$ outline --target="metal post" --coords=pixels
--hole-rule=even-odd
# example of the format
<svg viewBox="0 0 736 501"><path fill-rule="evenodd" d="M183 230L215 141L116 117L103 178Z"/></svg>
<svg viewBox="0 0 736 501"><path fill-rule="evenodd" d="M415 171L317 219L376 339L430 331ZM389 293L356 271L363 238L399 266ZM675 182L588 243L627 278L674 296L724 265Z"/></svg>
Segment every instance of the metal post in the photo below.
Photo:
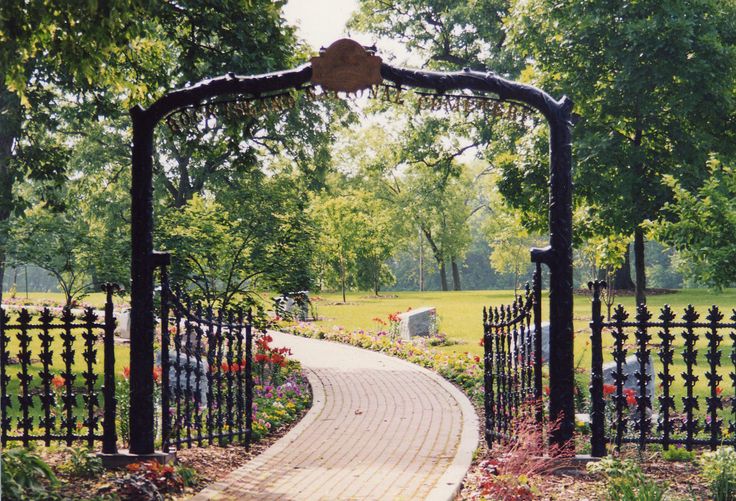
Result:
<svg viewBox="0 0 736 501"><path fill-rule="evenodd" d="M543 364L542 355L542 329L541 298L542 282L541 263L537 262L533 279L533 303L534 325L534 391L536 410L535 420L537 424L542 424L544 419L543 390L543 379L542 368Z"/></svg>
<svg viewBox="0 0 736 501"><path fill-rule="evenodd" d="M162 437L162 448L163 452L169 452L170 432L170 420L171 422L169 395L170 390L169 375L170 368L169 357L169 334L168 330L169 310L169 285L167 268L170 258L168 254L159 254L163 259L160 263L161 293L161 367L162 371L161 378L162 387L161 392L161 403L162 417L161 421Z"/></svg>
<svg viewBox="0 0 736 501"><path fill-rule="evenodd" d="M133 123L133 136L131 198L131 326L130 353L130 454L152 454L154 450L154 412L153 391L154 387L153 374L154 353L153 346L154 336L153 271L153 197L152 174L153 130L154 122L141 107L137 106L130 111Z"/></svg>
<svg viewBox="0 0 736 501"><path fill-rule="evenodd" d="M247 316L246 333L245 342L246 340L246 390L245 394L246 416L246 448L250 447L252 436L253 406L253 367L252 344L252 314L249 309Z"/></svg>
<svg viewBox="0 0 736 501"><path fill-rule="evenodd" d="M103 384L104 410L103 435L102 454L117 454L116 414L115 377L115 363L114 334L116 323L114 316L114 308L112 299L113 293L121 289L118 284L110 283L105 283L102 287L106 295L106 300L104 314L105 318L104 337L104 380Z"/></svg>
<svg viewBox="0 0 736 501"><path fill-rule="evenodd" d="M590 393L592 406L591 413L591 456L596 457L602 457L606 455L605 433L605 405L603 389L603 366L602 343L602 324L600 291L607 286L605 281L588 282L588 288L593 291L591 330L591 347L592 351L591 372Z"/></svg>
<svg viewBox="0 0 736 501"><path fill-rule="evenodd" d="M549 299L550 307L550 345L549 366L550 388L550 422L559 423L551 432L550 442L560 448L564 447L565 453L574 453L574 390L575 386L573 320L572 219L571 119L572 102L564 98L559 104L555 119L550 121L550 196L549 200L550 250L544 261L550 271Z"/></svg>

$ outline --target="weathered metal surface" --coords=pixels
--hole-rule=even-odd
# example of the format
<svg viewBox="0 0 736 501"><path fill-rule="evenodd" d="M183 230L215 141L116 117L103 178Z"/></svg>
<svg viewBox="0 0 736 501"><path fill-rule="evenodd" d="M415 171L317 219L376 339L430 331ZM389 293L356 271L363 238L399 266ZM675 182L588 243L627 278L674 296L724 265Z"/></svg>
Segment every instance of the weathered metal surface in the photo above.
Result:
<svg viewBox="0 0 736 501"><path fill-rule="evenodd" d="M334 42L317 57L313 57L310 61L312 68L312 83L318 85L327 90L343 92L354 92L367 89L382 82L381 71L381 58L369 52L361 44L349 39L341 39Z"/></svg>

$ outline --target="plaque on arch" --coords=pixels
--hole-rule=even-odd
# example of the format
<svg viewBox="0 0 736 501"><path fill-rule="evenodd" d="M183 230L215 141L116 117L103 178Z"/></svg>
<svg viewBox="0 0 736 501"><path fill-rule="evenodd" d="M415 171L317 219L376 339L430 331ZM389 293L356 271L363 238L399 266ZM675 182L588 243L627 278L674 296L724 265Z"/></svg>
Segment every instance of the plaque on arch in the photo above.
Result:
<svg viewBox="0 0 736 501"><path fill-rule="evenodd" d="M381 71L381 58L369 52L360 44L353 40L345 38L333 42L328 48L321 51L319 56L311 58L312 74L311 83L319 85L324 89L339 92L353 92L369 88L382 82Z"/></svg>

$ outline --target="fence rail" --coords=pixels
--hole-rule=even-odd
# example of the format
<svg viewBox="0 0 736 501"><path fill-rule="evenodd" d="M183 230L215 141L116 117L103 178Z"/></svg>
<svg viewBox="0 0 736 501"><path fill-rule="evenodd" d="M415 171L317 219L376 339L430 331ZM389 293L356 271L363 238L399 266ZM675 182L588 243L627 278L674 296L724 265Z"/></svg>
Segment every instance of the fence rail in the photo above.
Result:
<svg viewBox="0 0 736 501"><path fill-rule="evenodd" d="M525 294L517 297L511 305L485 308L483 312L484 335L483 340L484 347L485 437L489 447L494 441L510 439L513 435L512 431L513 421L519 417L527 404L535 404L535 421L541 424L543 419L542 390L541 288L541 271L539 263L534 275L532 288L527 283Z"/></svg>
<svg viewBox="0 0 736 501"><path fill-rule="evenodd" d="M113 314L112 294L120 288L114 284L105 284L106 302L103 322L98 321L98 313L87 307L80 316L75 316L69 308L64 308L57 318L48 307L35 316L23 307L13 318L0 307L0 415L1 442L3 447L12 442L20 442L26 447L35 441L42 441L48 446L53 441L61 441L69 445L82 440L90 447L101 440L104 453L116 453L114 364L114 340L115 320ZM102 341L104 361L102 369L98 363L98 344ZM76 354L81 350L81 360ZM12 384L17 378L17 386ZM9 393L16 393L15 398Z"/></svg>
<svg viewBox="0 0 736 501"><path fill-rule="evenodd" d="M641 451L649 444L660 444L666 449L675 444L684 445L689 451L695 446L708 446L714 450L721 444L736 445L736 309L725 322L725 316L718 306L711 306L702 322L700 313L691 305L685 308L680 317L668 304L654 313L645 305L639 306L633 319L623 306L617 305L609 321L601 316L600 293L606 282L595 281L588 284L593 293L591 329L591 342L593 353L591 372L591 443L593 456L606 455L606 443L613 443L618 450L625 443L636 443ZM603 344L610 346L613 362L609 384L604 381ZM728 369L722 368L724 331L728 333L731 343ZM729 396L721 385L727 372ZM724 433L723 415L728 415L727 433ZM626 362L631 349L636 361ZM649 397L658 391L662 393L655 398ZM724 408L724 403L730 403L730 409ZM702 349L705 357L698 357ZM660 384L654 383L655 374Z"/></svg>
<svg viewBox="0 0 736 501"><path fill-rule="evenodd" d="M162 268L161 350L162 384L161 404L163 449L167 451L172 444L178 449L184 446L211 444L225 445L235 440L248 446L252 436L253 400L252 353L252 319L249 311L214 311L193 302L170 288L165 268Z"/></svg>

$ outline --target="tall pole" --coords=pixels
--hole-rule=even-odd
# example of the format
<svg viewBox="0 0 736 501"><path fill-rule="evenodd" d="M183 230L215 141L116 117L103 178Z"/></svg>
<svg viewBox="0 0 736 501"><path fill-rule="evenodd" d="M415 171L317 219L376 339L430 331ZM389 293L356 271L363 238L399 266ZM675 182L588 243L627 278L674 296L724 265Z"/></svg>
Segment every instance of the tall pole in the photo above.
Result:
<svg viewBox="0 0 736 501"><path fill-rule="evenodd" d="M152 173L153 131L155 121L138 105L130 110L133 123L132 175L131 190L131 306L130 373L130 454L154 454L154 407L153 403L154 321L153 289L154 285L153 240L153 196Z"/></svg>
<svg viewBox="0 0 736 501"><path fill-rule="evenodd" d="M574 391L575 386L574 361L573 317L572 221L572 169L571 146L571 118L572 102L563 98L557 111L556 117L550 123L550 187L549 210L550 238L551 251L547 263L550 270L550 358L549 363L550 385L550 418L552 423L559 422L559 426L552 431L550 441L558 447L566 447L566 451L574 452L572 439L574 431Z"/></svg>

